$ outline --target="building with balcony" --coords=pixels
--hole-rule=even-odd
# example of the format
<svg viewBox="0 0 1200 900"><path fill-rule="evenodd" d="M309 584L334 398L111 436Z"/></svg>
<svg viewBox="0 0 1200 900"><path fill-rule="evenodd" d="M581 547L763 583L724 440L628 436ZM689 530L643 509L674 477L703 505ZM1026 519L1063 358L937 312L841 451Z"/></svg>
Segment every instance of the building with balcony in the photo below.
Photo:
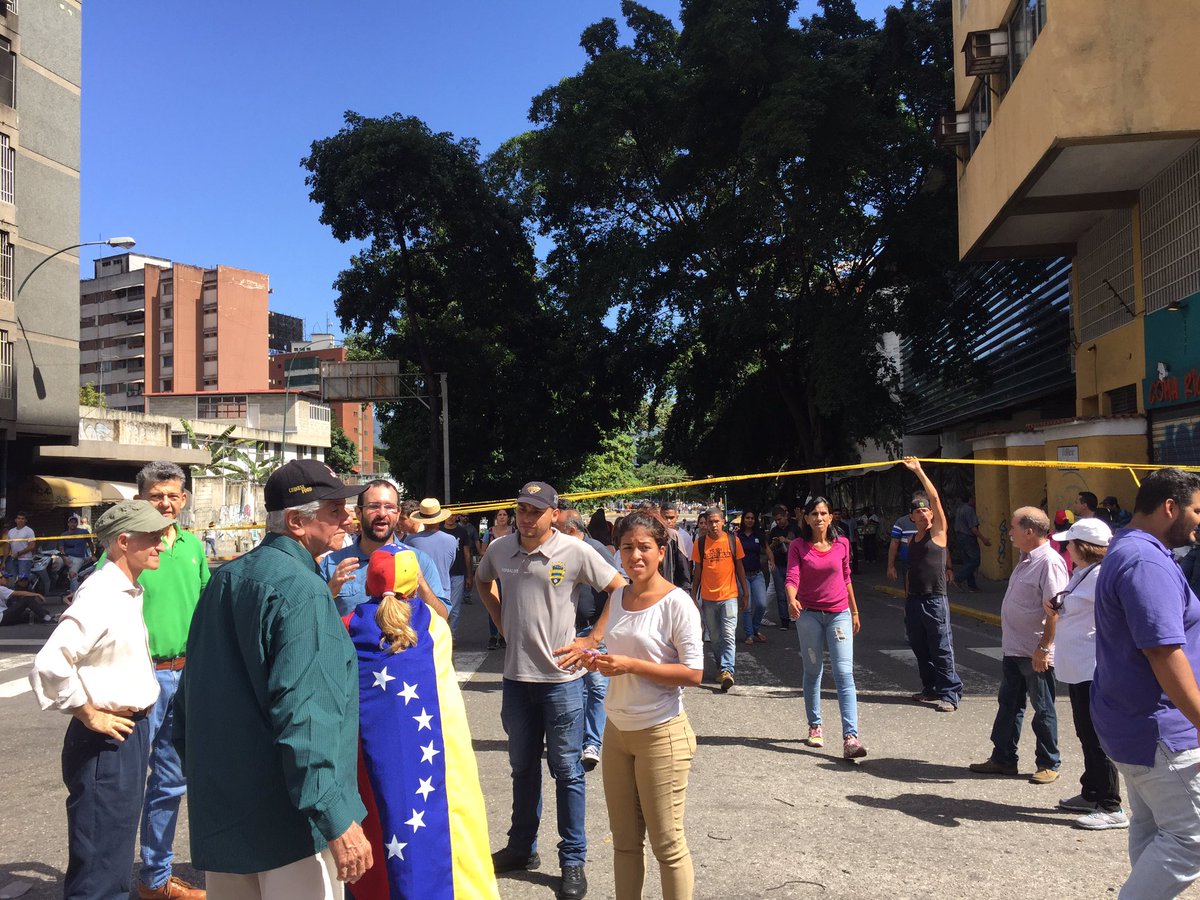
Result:
<svg viewBox="0 0 1200 900"><path fill-rule="evenodd" d="M280 390L302 390L321 395L321 362L344 362L348 359L345 347L336 346L332 335L315 334L312 341L295 343L293 352L273 354L270 359L270 388ZM374 448L375 421L373 404L353 402L329 402L333 420L358 447L360 461L354 470L359 474L376 472Z"/></svg>
<svg viewBox="0 0 1200 900"><path fill-rule="evenodd" d="M269 276L225 265L207 269L133 253L124 253L95 260L94 278L80 282L80 351L79 384L95 384L111 409L142 411L144 393L264 390L267 385L268 311Z"/></svg>
<svg viewBox="0 0 1200 900"><path fill-rule="evenodd" d="M71 0L53 3L0 0L0 515L10 488L29 472L32 456L39 445L74 443L78 427L78 253L71 249L80 242L80 195L81 3Z"/></svg>
<svg viewBox="0 0 1200 900"><path fill-rule="evenodd" d="M1189 77L1195 42L1195 4L1189 0L953 0L956 106L938 122L937 136L958 153L959 250L965 262L1059 257L1070 260L1070 358L1074 379L1074 415L1050 422L1033 419L1021 427L977 435L971 443L978 458L1054 461L1200 462L1200 390L1189 388L1191 373L1200 366L1200 348L1189 344L1188 333L1200 334L1200 110ZM980 467L976 483L981 517L993 534L1013 507L1045 500L1050 509L1066 508L1080 490L1115 495L1128 507L1136 486L1128 474L1064 468L1049 470ZM1005 574L1004 562L985 559L985 575Z"/></svg>

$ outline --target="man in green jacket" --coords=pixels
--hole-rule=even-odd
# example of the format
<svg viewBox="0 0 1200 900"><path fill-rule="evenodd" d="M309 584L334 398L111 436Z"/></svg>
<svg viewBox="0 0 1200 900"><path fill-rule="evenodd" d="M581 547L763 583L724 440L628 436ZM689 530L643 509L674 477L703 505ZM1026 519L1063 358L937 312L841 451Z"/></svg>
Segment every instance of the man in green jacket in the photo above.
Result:
<svg viewBox="0 0 1200 900"><path fill-rule="evenodd" d="M326 900L342 897L342 882L355 883L372 864L371 849L359 825L366 813L357 790L358 678L355 651L314 560L342 544L349 515L344 502L361 489L343 484L325 464L306 458L287 463L272 474L264 487L268 536L254 550L218 570L198 603L189 635L185 676L179 690L175 734L189 786L189 818L193 864L207 872L207 889L216 896Z"/></svg>

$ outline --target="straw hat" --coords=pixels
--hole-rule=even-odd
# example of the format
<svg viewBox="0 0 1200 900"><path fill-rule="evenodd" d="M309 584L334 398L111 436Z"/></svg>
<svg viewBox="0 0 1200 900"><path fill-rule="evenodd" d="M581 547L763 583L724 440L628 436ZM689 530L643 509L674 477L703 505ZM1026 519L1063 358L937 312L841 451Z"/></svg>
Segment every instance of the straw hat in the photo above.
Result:
<svg viewBox="0 0 1200 900"><path fill-rule="evenodd" d="M438 524L449 518L451 512L442 508L440 502L435 498L425 498L420 502L419 509L409 516L412 520L427 525Z"/></svg>

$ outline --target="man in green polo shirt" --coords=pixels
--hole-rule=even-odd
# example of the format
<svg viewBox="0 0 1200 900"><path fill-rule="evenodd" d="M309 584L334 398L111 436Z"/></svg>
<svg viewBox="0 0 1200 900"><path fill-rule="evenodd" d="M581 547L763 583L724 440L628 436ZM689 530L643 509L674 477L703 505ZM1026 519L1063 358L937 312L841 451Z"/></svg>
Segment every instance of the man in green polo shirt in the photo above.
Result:
<svg viewBox="0 0 1200 900"><path fill-rule="evenodd" d="M344 485L324 463L301 458L276 469L264 486L268 536L249 553L222 567L207 586L196 609L188 640L188 664L180 689L175 736L189 784L189 823L193 864L207 872L207 883L214 896L279 900L341 900L343 883L355 883L372 864L371 847L360 826L366 813L357 788L359 676L355 650L315 559L343 544L349 513L344 502L361 492L361 487Z"/></svg>
<svg viewBox="0 0 1200 900"><path fill-rule="evenodd" d="M143 613L160 693L149 715L150 753L140 832L141 864L137 888L139 900L204 900L205 892L172 874L173 844L181 799L187 788L180 760L172 741L176 693L185 661L187 635L199 596L211 576L201 540L175 523L165 531L159 554L159 568L144 570L137 581L144 591ZM163 460L147 464L137 475L138 498L150 502L166 519L177 520L188 501L184 472L178 465ZM97 567L103 566L107 559L103 555Z"/></svg>

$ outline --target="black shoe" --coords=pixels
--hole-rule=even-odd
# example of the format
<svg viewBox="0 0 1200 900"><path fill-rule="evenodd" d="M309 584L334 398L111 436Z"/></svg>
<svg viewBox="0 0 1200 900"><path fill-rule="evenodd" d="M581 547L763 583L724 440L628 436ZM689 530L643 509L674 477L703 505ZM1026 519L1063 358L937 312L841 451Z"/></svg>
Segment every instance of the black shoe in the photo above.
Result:
<svg viewBox="0 0 1200 900"><path fill-rule="evenodd" d="M508 846L492 853L493 868L496 874L514 871L530 871L540 867L540 857L538 853L522 854L515 852Z"/></svg>
<svg viewBox="0 0 1200 900"><path fill-rule="evenodd" d="M507 646L506 640L502 635L499 639L499 648L504 650Z"/></svg>
<svg viewBox="0 0 1200 900"><path fill-rule="evenodd" d="M568 865L562 867L562 883L556 895L559 900L581 900L587 893L587 882L582 865Z"/></svg>
<svg viewBox="0 0 1200 900"><path fill-rule="evenodd" d="M498 636L491 636L488 640L487 645L487 649L489 651L498 649L499 644L499 640Z"/></svg>

